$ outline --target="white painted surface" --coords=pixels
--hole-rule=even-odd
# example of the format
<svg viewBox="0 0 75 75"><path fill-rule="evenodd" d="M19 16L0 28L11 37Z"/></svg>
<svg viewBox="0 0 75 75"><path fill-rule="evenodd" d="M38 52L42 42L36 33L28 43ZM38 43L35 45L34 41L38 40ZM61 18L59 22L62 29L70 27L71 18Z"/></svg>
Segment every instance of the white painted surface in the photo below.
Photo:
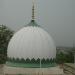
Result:
<svg viewBox="0 0 75 75"><path fill-rule="evenodd" d="M27 58L33 59L32 58L38 59L36 58L55 58L56 56L56 48L54 44L53 39L51 37L46 31L39 27L27 26L29 27L25 27L20 30L16 33L14 35L10 41L8 47L8 53L7 51L8 57L22 58L26 59Z"/></svg>

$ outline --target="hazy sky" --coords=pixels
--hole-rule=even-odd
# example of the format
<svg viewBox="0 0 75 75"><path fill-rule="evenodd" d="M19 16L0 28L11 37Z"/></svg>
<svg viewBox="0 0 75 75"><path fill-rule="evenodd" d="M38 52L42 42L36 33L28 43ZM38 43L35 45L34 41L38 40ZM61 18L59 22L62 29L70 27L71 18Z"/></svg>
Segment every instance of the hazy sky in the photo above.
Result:
<svg viewBox="0 0 75 75"><path fill-rule="evenodd" d="M73 40L75 43L75 32L74 34L75 30L75 0L36 0L35 9L36 22L40 25L47 31L49 32L49 33L53 38L57 46L72 46L73 44ZM11 28L13 30L17 31L21 28L25 26L24 25L28 24L31 19L32 9L31 11L32 7L32 0L0 0L0 24L4 24Z"/></svg>

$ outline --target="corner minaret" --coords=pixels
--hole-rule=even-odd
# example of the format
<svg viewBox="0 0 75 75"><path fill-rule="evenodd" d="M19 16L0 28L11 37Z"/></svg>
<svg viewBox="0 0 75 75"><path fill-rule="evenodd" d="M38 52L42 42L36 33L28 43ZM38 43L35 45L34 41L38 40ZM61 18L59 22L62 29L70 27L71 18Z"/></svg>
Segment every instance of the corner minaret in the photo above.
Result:
<svg viewBox="0 0 75 75"><path fill-rule="evenodd" d="M35 12L34 14L35 11L34 0L33 1L32 12L32 18L33 22L35 18Z"/></svg>

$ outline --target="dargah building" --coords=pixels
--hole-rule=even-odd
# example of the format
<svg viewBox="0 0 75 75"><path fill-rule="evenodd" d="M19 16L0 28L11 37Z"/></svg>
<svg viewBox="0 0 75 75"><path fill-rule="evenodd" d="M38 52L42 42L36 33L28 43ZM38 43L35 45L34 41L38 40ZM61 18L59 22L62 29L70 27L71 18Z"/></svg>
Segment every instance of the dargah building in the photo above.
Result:
<svg viewBox="0 0 75 75"><path fill-rule="evenodd" d="M61 69L57 66L55 62L56 58L56 47L52 38L49 33L42 28L40 24L39 26L37 22L36 24L34 13L34 5L33 3L32 10L32 18L30 22L21 29L14 34L9 43L7 53L8 58L6 63L4 67L4 74L8 74L10 75L14 74L15 75L19 74L26 75L26 74L31 75L42 75L40 74L44 75L49 74L55 75L59 75L63 73L62 69Z"/></svg>
<svg viewBox="0 0 75 75"><path fill-rule="evenodd" d="M54 66L56 55L56 48L54 44L54 42L52 38L48 33L48 32L45 31L41 26L42 25L38 25L35 20L34 17L35 19L34 12L34 6L33 4L32 13L32 20L26 25L24 27L14 34L14 35L11 39L9 43L7 52L8 58L7 64L10 63L12 67L13 66L17 66L18 65L19 67L18 63L23 63L21 64L25 63L27 68L27 63L29 68L30 67L29 64L33 64L32 67L47 67L52 66L51 64L50 66L50 62L54 64L52 65ZM14 64L15 62L16 64L16 65ZM24 66L25 68L25 65Z"/></svg>

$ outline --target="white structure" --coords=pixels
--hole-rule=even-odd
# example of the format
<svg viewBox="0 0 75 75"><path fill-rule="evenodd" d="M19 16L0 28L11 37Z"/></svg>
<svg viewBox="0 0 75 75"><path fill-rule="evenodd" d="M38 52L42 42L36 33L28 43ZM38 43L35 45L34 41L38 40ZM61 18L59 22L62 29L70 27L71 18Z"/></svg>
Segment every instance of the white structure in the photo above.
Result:
<svg viewBox="0 0 75 75"><path fill-rule="evenodd" d="M34 19L34 5L33 3L32 14L32 19L30 23L26 26L20 30L16 33L14 35L10 41L8 46L8 50L7 53L8 57L14 58L12 57L17 58L22 58L27 59L28 58L32 59L33 58L37 59L40 58L40 59L45 58L46 59L47 58L51 59L49 58L55 58L56 56L56 48L53 41L52 37L44 30L38 25L36 23Z"/></svg>
<svg viewBox="0 0 75 75"><path fill-rule="evenodd" d="M37 26L38 27L34 26L28 26L21 29L21 30L14 34L14 36L12 38L9 43L8 50L8 54L7 52L8 56L9 57L20 58L24 58L24 59L28 58L32 59L33 58L37 59L38 58L55 58L56 56L56 48L54 44L53 40L49 34L44 30L41 28Z"/></svg>

